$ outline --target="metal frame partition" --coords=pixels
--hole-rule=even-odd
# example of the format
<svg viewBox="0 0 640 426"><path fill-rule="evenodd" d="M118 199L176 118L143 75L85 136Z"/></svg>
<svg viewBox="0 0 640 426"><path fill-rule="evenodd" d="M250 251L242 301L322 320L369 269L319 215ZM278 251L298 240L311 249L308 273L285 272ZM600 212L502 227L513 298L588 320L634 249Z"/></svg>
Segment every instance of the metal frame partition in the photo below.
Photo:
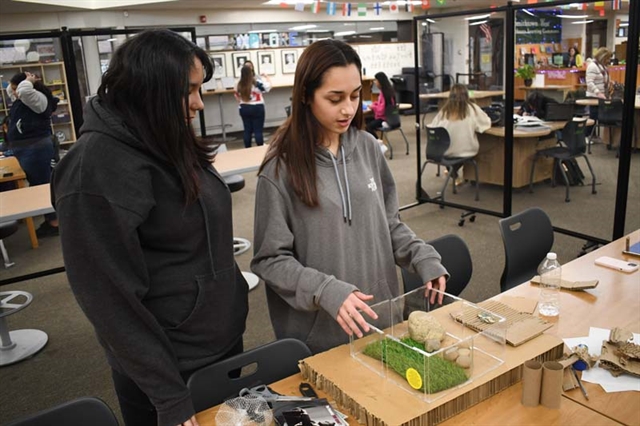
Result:
<svg viewBox="0 0 640 426"><path fill-rule="evenodd" d="M0 35L0 40L4 40L42 38L59 38L61 47L68 86L70 102L74 118L76 134L79 134L79 130L82 124L82 102L78 80L78 71L76 65L76 58L73 47L73 37L108 35L126 35L139 33L147 28L109 29L100 29L84 30L78 29L70 30L63 26L62 30L57 30L48 32L34 33L6 34ZM0 286L33 279L58 273L65 272L65 267L62 266L6 279L0 280ZM194 27L167 28L176 32L190 32L194 44L196 35ZM204 111L199 111L199 118L202 131L202 136L206 136L205 130Z"/></svg>
<svg viewBox="0 0 640 426"><path fill-rule="evenodd" d="M513 120L505 120L504 171L503 206L500 212L441 200L437 197L432 197L421 187L422 177L421 166L422 160L420 114L418 110L415 116L417 161L416 202L402 207L403 210L429 203L502 218L512 215L513 197L513 155L514 129ZM471 15L479 15L496 12L505 12L505 18L505 100L504 111L514 111L514 74L511 70L515 57L515 13L519 10L565 6L576 2L564 0L534 4L514 4L510 2L505 6L495 8L417 16L413 18L414 30L416 34L421 27L421 21ZM633 135L633 126L623 126L621 135L616 197L613 230L611 240L622 237L624 233L630 173L631 155L631 142ZM640 2L630 2L626 68L636 70L638 65L638 44L640 21ZM625 72L624 108L623 123L633 122L636 79L636 72ZM597 244L607 244L610 240L555 226L553 231ZM414 65L416 74L420 71L420 54L418 42L414 46ZM419 105L420 100L417 86L414 91L414 105ZM580 3L595 3L596 0L585 0Z"/></svg>

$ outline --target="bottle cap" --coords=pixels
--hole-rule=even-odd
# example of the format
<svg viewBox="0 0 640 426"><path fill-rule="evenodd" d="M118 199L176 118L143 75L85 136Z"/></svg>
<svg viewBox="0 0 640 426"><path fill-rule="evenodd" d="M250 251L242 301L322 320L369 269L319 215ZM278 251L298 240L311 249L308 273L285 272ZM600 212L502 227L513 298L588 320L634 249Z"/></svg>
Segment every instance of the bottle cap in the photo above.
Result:
<svg viewBox="0 0 640 426"><path fill-rule="evenodd" d="M557 258L557 257L556 253L552 252L549 252L547 255L547 259L552 260L556 260Z"/></svg>

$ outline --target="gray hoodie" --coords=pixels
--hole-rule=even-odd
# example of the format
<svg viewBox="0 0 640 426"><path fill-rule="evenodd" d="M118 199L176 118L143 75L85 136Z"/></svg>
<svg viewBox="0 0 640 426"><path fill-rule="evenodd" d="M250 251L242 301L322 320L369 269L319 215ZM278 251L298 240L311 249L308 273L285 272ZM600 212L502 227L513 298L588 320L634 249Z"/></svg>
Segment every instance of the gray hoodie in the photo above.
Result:
<svg viewBox="0 0 640 426"><path fill-rule="evenodd" d="M286 165L281 164L277 178L275 172L276 159L270 161L259 176L256 195L253 271L267 283L267 297L271 318L277 338L292 337L305 341L314 354L348 342L348 337L335 320L339 309L350 293L357 290L374 296L373 304L400 295L400 287L397 279L396 264L420 275L424 283L447 273L436 251L419 238L400 220L395 184L390 170L376 140L366 132L351 129L341 137L341 147L336 158L325 148L316 148L317 184L320 202L318 207L310 208L298 199L289 183Z"/></svg>

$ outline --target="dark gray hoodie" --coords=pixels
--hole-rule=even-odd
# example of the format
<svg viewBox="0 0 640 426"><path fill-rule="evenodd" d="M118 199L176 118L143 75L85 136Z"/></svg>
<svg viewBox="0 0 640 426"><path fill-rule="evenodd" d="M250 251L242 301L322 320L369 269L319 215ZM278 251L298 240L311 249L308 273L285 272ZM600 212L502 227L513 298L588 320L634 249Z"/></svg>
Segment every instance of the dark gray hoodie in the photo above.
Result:
<svg viewBox="0 0 640 426"><path fill-rule="evenodd" d="M132 379L149 397L158 410L158 426L175 426L194 414L193 405L182 375L214 362L222 357L242 339L248 310L247 285L234 260L230 193L223 180L209 164L198 170L200 193L196 202L185 205L183 191L176 171L155 152L151 151L125 126L120 118L106 109L96 97L86 105L80 139L56 167L52 183L52 198L59 217L63 255L70 285L79 304L94 327L112 368Z"/></svg>
<svg viewBox="0 0 640 426"><path fill-rule="evenodd" d="M253 271L267 283L267 297L272 321L277 338L292 337L305 341L314 354L347 342L348 338L335 319L339 309L349 294L357 290L374 296L373 304L401 294L396 272L396 264L419 274L424 283L447 273L436 251L419 238L400 220L394 179L376 140L366 132L351 129L341 136L341 148L336 159L326 148L316 148L317 183L320 205L312 209L300 201L289 184L286 166L282 163L277 178L275 172L276 158L267 164L259 177L256 195Z"/></svg>

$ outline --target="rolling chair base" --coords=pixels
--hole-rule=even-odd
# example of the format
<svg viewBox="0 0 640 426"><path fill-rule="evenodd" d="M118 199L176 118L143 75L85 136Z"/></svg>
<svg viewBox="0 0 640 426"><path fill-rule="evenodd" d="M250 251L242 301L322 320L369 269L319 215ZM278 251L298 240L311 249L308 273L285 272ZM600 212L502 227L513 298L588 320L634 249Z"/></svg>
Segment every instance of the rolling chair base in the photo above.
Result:
<svg viewBox="0 0 640 426"><path fill-rule="evenodd" d="M43 331L32 329L23 329L9 332L9 342L3 341L0 347L0 366L10 365L21 361L34 355L42 349L46 344L48 340L47 334Z"/></svg>
<svg viewBox="0 0 640 426"><path fill-rule="evenodd" d="M251 245L250 241L244 238L236 237L234 237L233 240L234 251L234 255L239 255L245 252L250 249Z"/></svg>

